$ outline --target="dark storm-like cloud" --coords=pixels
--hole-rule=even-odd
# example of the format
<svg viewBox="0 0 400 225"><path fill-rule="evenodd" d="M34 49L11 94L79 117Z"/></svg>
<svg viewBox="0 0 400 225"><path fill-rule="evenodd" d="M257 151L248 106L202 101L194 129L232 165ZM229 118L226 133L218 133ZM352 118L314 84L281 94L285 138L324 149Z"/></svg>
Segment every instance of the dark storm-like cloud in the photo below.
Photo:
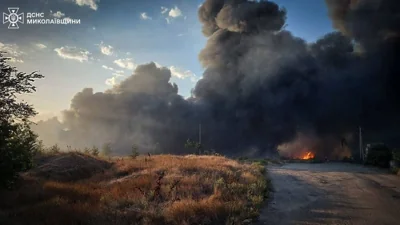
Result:
<svg viewBox="0 0 400 225"><path fill-rule="evenodd" d="M398 61L399 57L398 27L393 26L399 11L395 0L381 1L381 6L372 8L372 1L327 1L331 17L338 32L329 33L314 43L308 43L283 29L287 13L271 1L221 0L206 0L199 10L199 18L203 26L203 34L209 38L206 45L199 55L199 59L205 70L203 77L196 85L191 98L185 100L177 94L177 86L169 83L171 72L165 68L158 68L153 64L139 66L133 75L114 88L102 93L93 93L93 89L86 89L76 95L72 101L70 109L64 113L64 123L70 131L62 138L68 142L85 145L108 141L114 143L121 152L127 152L127 146L137 143L145 149L158 144L163 152L184 152L183 146L186 138L196 138L198 123L202 124L204 146L229 154L242 154L256 148L260 154L268 153L285 143L309 143L319 154L328 156L339 155L341 139L350 139L360 125L368 130L383 133L382 129L398 125L399 104L396 99L399 95ZM374 15L384 15L389 6L393 6L386 18L364 18L374 24L368 28L362 18L370 12ZM307 142L297 140L307 136ZM363 50L358 52L357 46L362 46ZM308 140L315 140L314 145Z"/></svg>

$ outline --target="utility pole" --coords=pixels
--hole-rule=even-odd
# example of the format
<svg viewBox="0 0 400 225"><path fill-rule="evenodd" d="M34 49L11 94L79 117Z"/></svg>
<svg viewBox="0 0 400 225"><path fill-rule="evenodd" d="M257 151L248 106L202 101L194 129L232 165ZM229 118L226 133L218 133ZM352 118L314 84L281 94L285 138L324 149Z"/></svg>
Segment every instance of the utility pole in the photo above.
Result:
<svg viewBox="0 0 400 225"><path fill-rule="evenodd" d="M202 133L201 128L201 122L199 125L199 144L201 144L201 131Z"/></svg>
<svg viewBox="0 0 400 225"><path fill-rule="evenodd" d="M363 162L364 160L363 148L362 137L362 129L360 125L359 130L359 137L360 153L360 158Z"/></svg>

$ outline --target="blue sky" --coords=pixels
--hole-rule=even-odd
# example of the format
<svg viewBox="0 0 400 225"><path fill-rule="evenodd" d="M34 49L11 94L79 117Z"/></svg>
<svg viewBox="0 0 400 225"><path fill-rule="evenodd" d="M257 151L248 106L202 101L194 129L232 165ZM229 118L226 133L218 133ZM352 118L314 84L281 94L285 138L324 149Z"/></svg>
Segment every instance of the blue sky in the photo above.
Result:
<svg viewBox="0 0 400 225"><path fill-rule="evenodd" d="M37 83L38 89L37 93L22 98L33 104L40 114L37 118L42 119L58 114L61 110L69 108L71 98L78 92L86 87L92 87L97 92L106 90L132 73L136 65L153 61L163 66L169 67L173 73L172 81L178 84L182 96L190 96L190 91L201 76L203 70L198 60L198 54L206 43L206 39L201 32L201 25L197 18L197 10L203 0L150 0L144 1L132 0L1 0L0 7L2 12L8 12L8 7L19 7L19 13L35 12L44 13L46 19L61 18L80 19L81 24L59 25L36 25L20 24L18 30L9 30L7 24L0 24L0 50L10 52L9 56L13 58L12 64L23 72L39 71L46 77ZM276 0L274 1L288 10L288 16L286 29L310 42L333 30L327 14L327 10L323 0Z"/></svg>

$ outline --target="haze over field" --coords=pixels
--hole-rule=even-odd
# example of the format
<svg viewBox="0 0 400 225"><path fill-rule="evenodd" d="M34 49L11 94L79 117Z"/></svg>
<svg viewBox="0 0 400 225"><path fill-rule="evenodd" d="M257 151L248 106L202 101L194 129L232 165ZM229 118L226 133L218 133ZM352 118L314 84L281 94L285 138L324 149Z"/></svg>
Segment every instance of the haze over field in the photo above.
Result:
<svg viewBox="0 0 400 225"><path fill-rule="evenodd" d="M279 147L290 152L300 150L286 145L307 140L308 147L325 155L340 154L335 150L340 144L340 140L345 138L350 142L359 125L372 132L382 132L399 125L399 68L397 64L399 57L400 21L397 13L400 9L400 3L396 0L371 0L345 1L325 0L335 31L311 43L293 35L285 26L288 12L272 1L222 0L205 0L198 9L198 18L202 25L202 31L207 40L206 44L199 54L199 60L204 70L202 79L198 80L189 99L180 95L178 86L170 81L176 72L173 67L165 67L153 62L137 66L132 74L104 92L96 92L91 88L84 88L72 98L70 108L62 112L62 123L55 119L37 123L35 129L46 143L83 147L110 142L118 153L128 153L132 144L138 145L140 150L180 153L188 151L182 147L188 138L197 139L198 124L202 124L204 147L228 154L243 153L256 149L260 155L270 152ZM175 10L168 13L173 17ZM144 14L143 19L149 16Z"/></svg>

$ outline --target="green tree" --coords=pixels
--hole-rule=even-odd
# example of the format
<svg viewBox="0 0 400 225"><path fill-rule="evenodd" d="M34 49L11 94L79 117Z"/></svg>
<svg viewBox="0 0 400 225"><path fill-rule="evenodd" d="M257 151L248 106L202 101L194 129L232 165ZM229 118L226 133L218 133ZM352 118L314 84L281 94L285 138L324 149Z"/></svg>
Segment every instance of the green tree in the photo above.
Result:
<svg viewBox="0 0 400 225"><path fill-rule="evenodd" d="M28 119L37 114L32 105L18 99L18 96L35 92L36 89L33 83L36 79L44 78L41 74L34 72L28 74L18 71L15 67L11 67L7 62L10 58L4 57L4 52L0 52L0 187L10 187L18 176L19 172L29 170L33 165L33 156L39 149L40 145L37 141L37 137L30 128L31 123Z"/></svg>
<svg viewBox="0 0 400 225"><path fill-rule="evenodd" d="M189 148L187 149L193 148L197 151L195 152L200 155L201 153L202 155L202 151L203 147L201 143L194 141L193 141L190 139L188 139L185 144L185 148Z"/></svg>

